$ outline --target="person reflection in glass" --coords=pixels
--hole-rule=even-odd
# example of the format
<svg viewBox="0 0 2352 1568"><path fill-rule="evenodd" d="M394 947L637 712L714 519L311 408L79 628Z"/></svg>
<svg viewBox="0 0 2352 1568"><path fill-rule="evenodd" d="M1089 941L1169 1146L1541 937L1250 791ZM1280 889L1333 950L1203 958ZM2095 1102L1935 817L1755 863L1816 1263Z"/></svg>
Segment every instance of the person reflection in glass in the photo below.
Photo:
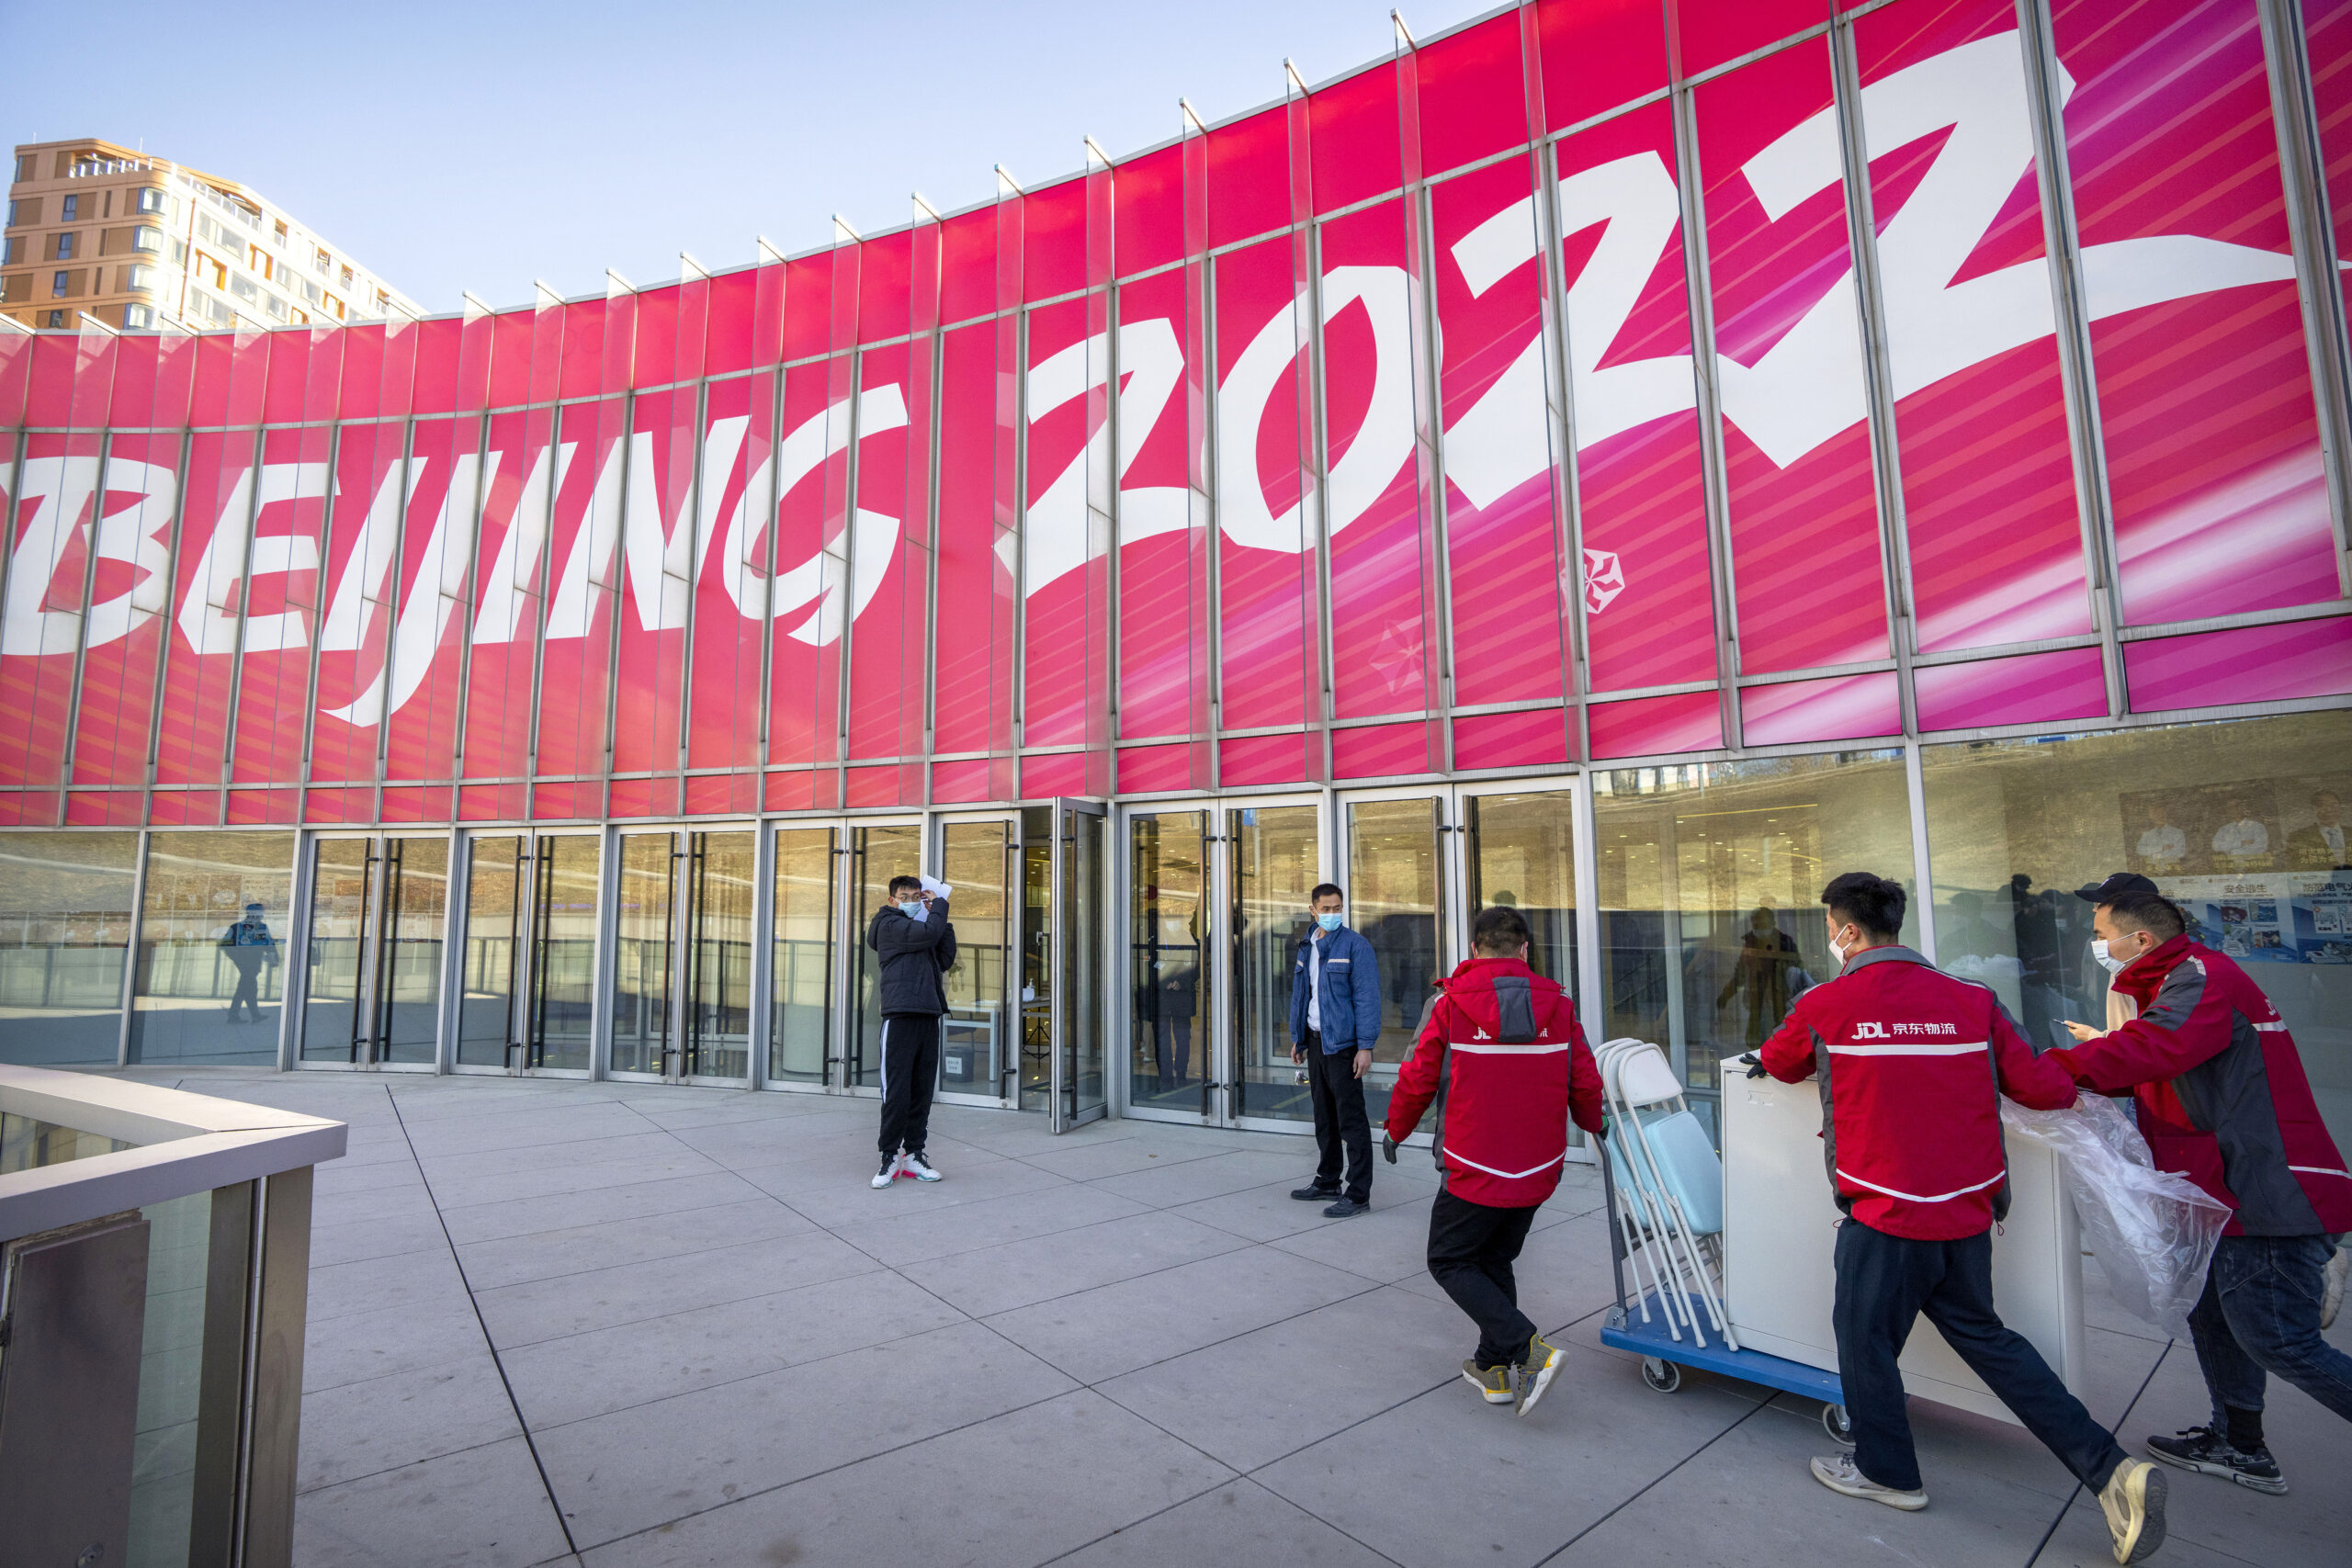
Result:
<svg viewBox="0 0 2352 1568"><path fill-rule="evenodd" d="M1747 1010L1746 1043L1751 1046L1761 1044L1786 1016L1790 997L1791 974L1802 961L1794 939L1779 929L1770 906L1758 906L1749 916L1749 929L1742 934L1740 953L1733 973L1716 998L1718 1010L1727 1006L1735 996L1744 991Z"/></svg>
<svg viewBox="0 0 2352 1568"><path fill-rule="evenodd" d="M264 904L254 902L246 904L243 919L225 928L219 945L239 976L226 1014L230 1023L262 1021L258 1007L258 983L265 969L274 971L279 963L276 941L266 923Z"/></svg>
<svg viewBox="0 0 2352 1568"><path fill-rule="evenodd" d="M1187 923L1166 919L1157 958L1148 1005L1153 1009L1155 1064L1161 1093L1181 1090L1188 1079L1193 1021L1198 1007L1198 939L1199 911L1195 910Z"/></svg>

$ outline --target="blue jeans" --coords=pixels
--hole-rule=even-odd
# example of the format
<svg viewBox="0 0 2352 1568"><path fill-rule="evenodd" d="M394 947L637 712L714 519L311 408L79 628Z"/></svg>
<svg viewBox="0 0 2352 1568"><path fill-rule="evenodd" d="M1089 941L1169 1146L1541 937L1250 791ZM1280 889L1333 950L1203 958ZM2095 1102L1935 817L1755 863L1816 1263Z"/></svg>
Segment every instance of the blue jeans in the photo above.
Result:
<svg viewBox="0 0 2352 1568"><path fill-rule="evenodd" d="M2215 1428L2227 1432L2226 1406L2256 1413L2264 1409L2266 1373L2275 1373L2338 1415L2352 1421L2352 1357L2323 1341L2320 1326L2324 1271L2334 1247L2327 1235L2283 1237L2224 1235L2218 1244L2201 1297L2188 1317L2198 1359L2211 1398Z"/></svg>
<svg viewBox="0 0 2352 1568"><path fill-rule="evenodd" d="M2097 1493L2126 1457L2109 1431L2096 1423L2026 1337L2005 1326L1994 1309L1990 1268L1991 1231L1948 1242L1896 1237L1849 1218L1838 1229L1835 1250L1837 1283L1833 1317L1843 1393L1856 1444L1855 1463L1865 1478L1905 1492L1921 1487L1898 1359L1917 1318L1924 1314L1978 1377L2077 1478Z"/></svg>

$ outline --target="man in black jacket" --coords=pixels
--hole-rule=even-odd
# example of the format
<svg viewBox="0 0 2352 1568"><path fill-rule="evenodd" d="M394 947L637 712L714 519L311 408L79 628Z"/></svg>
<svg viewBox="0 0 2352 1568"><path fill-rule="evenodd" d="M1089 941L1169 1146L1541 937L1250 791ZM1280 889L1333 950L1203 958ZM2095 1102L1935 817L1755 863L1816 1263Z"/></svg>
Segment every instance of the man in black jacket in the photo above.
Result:
<svg viewBox="0 0 2352 1568"><path fill-rule="evenodd" d="M956 942L949 916L948 887L915 876L900 874L888 883L890 902L874 915L865 940L879 957L876 998L881 1017L880 1073L883 1096L879 1140L880 1168L871 1185L877 1190L888 1188L901 1169L925 1182L942 1179L924 1158L928 1120L938 1070L941 1019L946 1009L943 975L956 960Z"/></svg>

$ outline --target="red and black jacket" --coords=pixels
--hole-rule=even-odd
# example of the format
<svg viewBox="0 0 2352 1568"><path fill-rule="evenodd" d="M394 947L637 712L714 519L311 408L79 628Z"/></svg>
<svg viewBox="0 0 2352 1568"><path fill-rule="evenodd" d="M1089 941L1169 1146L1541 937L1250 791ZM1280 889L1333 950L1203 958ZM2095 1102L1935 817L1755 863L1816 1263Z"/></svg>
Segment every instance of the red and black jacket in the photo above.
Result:
<svg viewBox="0 0 2352 1568"><path fill-rule="evenodd" d="M1463 963L1445 981L1392 1093L1386 1127L1391 1139L1406 1140L1442 1086L1448 1086L1438 1152L1450 1194L1491 1208L1539 1206L1556 1190L1567 1148L1567 1123L1598 1134L1602 1122L1603 1098L1599 1072L1567 994L1519 960L1475 957Z"/></svg>
<svg viewBox="0 0 2352 1568"><path fill-rule="evenodd" d="M2122 969L2111 987L2135 1001L2140 1016L2089 1042L2048 1053L2081 1083L2102 1093L2133 1092L2140 1126L2158 1168L2185 1175L2234 1212L2227 1235L2296 1236L2352 1231L2352 1175L2322 1121L2294 1040L2266 995L2233 960L2183 936L2164 942Z"/></svg>
<svg viewBox="0 0 2352 1568"><path fill-rule="evenodd" d="M1874 1230L1918 1240L1955 1240L1981 1234L2006 1210L2007 1169L1998 1105L2001 1093L2032 1109L2063 1109L2075 1102L2074 1078L2048 1058L2038 1058L1988 987L1946 975L1909 948L1887 944L1849 957L1840 976L1804 992L1759 1055L1767 1072L1785 1082L1820 1077L1826 1166L1839 1207Z"/></svg>

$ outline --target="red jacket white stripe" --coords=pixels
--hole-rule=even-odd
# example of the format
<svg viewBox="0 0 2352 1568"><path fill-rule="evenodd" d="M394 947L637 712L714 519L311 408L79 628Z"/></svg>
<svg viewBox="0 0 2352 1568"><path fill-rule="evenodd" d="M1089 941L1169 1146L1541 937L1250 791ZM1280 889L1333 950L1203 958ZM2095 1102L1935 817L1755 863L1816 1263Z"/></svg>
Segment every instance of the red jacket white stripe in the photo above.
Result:
<svg viewBox="0 0 2352 1568"><path fill-rule="evenodd" d="M1439 1135L1447 1191L1461 1199L1490 1207L1515 1208L1541 1205L1557 1187L1567 1147L1567 1122L1596 1134L1602 1123L1602 1092L1599 1071L1566 993L1520 960L1476 957L1463 963L1444 982L1390 1099L1387 1134L1400 1143L1410 1135L1442 1084L1447 1092Z"/></svg>
<svg viewBox="0 0 2352 1568"><path fill-rule="evenodd" d="M2048 1055L2098 1092L2134 1092L2140 1126L2158 1168L2185 1175L2234 1212L2227 1235L2305 1235L2352 1231L2352 1176L2322 1120L2293 1037L2263 990L2229 957L2180 935L2131 963L2116 978L2112 987L2135 1000L2140 1015L2111 1032Z"/></svg>
<svg viewBox="0 0 2352 1568"><path fill-rule="evenodd" d="M1840 976L1803 992L1759 1055L1768 1072L1785 1082L1821 1078L1826 1163L1840 1208L1878 1232L1921 1240L1952 1240L1981 1234L2006 1207L2006 1163L1998 1110L1999 1093L2034 1109L2064 1109L2077 1099L2073 1077L2048 1058L2038 1059L1989 988L1943 974L1909 948L1888 944L1849 958Z"/></svg>

